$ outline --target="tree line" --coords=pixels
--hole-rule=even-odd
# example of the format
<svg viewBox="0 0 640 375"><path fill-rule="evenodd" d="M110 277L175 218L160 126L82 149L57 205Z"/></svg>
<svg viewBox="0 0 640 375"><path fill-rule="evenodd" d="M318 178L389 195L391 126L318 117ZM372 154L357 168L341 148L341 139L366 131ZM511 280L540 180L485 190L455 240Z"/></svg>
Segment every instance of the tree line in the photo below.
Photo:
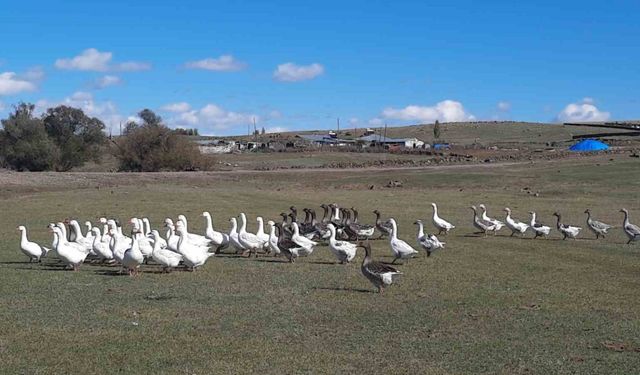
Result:
<svg viewBox="0 0 640 375"><path fill-rule="evenodd" d="M119 171L173 171L196 170L206 168L206 160L202 157L196 144L190 141L185 135L197 135L197 129L181 129L173 130L164 124L162 118L147 108L137 113L142 122L129 121L125 126L122 135L117 137L106 136L104 123L98 118L88 116L80 109L63 105L48 109L40 115L35 114L35 105L28 103L17 104L7 118L1 120L0 139L0 166L19 171L67 171L91 161L100 163L105 154L110 153L117 158Z"/></svg>

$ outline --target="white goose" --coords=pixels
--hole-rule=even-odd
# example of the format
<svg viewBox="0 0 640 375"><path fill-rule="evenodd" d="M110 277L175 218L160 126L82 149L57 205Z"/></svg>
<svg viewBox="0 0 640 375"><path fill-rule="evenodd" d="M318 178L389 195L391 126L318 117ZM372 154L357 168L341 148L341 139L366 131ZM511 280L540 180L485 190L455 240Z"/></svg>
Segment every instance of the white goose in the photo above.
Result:
<svg viewBox="0 0 640 375"><path fill-rule="evenodd" d="M278 236L276 236L276 231L275 222L274 222L270 220L268 223L270 231L268 245L269 243L269 248L273 253L273 254L277 256L281 253L281 251L278 246Z"/></svg>
<svg viewBox="0 0 640 375"><path fill-rule="evenodd" d="M330 232L329 243L330 250L331 250L338 260L340 264L349 263L355 258L357 247L357 245L346 241L340 241L336 240L336 227L332 224L328 224L327 227Z"/></svg>
<svg viewBox="0 0 640 375"><path fill-rule="evenodd" d="M390 238L390 244L391 250L394 256L393 264L399 259L409 259L416 255L419 252L409 245L404 241L398 238L398 231L397 224L394 218L390 218L389 221L392 227L392 232Z"/></svg>
<svg viewBox="0 0 640 375"><path fill-rule="evenodd" d="M507 213L505 221L506 221L506 225L512 232L511 236L516 235L514 234L519 233L523 236L527 229L528 229L529 225L526 224L513 219L511 216L511 210L510 208L506 208L503 210Z"/></svg>
<svg viewBox="0 0 640 375"><path fill-rule="evenodd" d="M187 239L187 234L183 226L181 220L176 227L176 231L179 237L178 248L179 253L183 256L184 263L189 267L191 271L195 271L199 267L205 264L210 257L215 255L215 253L209 253L207 247L201 247L189 242Z"/></svg>
<svg viewBox="0 0 640 375"><path fill-rule="evenodd" d="M455 226L449 222L443 219L438 216L438 209L436 203L430 203L433 208L433 213L432 220L435 227L439 230L439 234L448 234L449 231L455 228Z"/></svg>
<svg viewBox="0 0 640 375"><path fill-rule="evenodd" d="M109 227L107 219L103 217L102 216L99 220L100 224L104 225L103 226L101 241L107 244L108 245L111 241L111 236L109 233Z"/></svg>
<svg viewBox="0 0 640 375"><path fill-rule="evenodd" d="M167 229L166 234L166 238L167 248L175 252L179 251L178 250L177 246L178 246L179 237L175 234L175 227L172 220L170 218L166 218L164 222L165 224L164 225Z"/></svg>
<svg viewBox="0 0 640 375"><path fill-rule="evenodd" d="M629 240L626 244L629 244L634 241L640 241L640 227L631 223L630 224L628 211L623 207L620 212L624 213L623 229Z"/></svg>
<svg viewBox="0 0 640 375"><path fill-rule="evenodd" d="M109 244L102 241L102 237L104 237L100 235L100 229L96 227L92 228L93 240L93 245L92 243L94 253L98 256L99 259L109 261L114 259L113 253L109 247Z"/></svg>
<svg viewBox="0 0 640 375"><path fill-rule="evenodd" d="M132 236L134 240L138 242L138 246L139 250L142 254L145 259L146 263L151 256L153 251L153 247L148 237L144 235L143 230L144 224L143 220L136 218L132 218L130 222L133 227L133 232Z"/></svg>
<svg viewBox="0 0 640 375"><path fill-rule="evenodd" d="M114 258L118 263L123 264L124 254L131 246L126 239L122 237L117 234L117 230L113 228L109 228L109 232L112 238L109 247L112 252Z"/></svg>
<svg viewBox="0 0 640 375"><path fill-rule="evenodd" d="M269 246L269 235L265 233L264 228L264 221L262 217L259 215L256 219L258 223L258 229L256 233L256 235L263 243L263 250L268 250Z"/></svg>
<svg viewBox="0 0 640 375"><path fill-rule="evenodd" d="M73 229L73 233L75 233L74 240L70 241L78 244L82 246L91 253L93 253L93 241L86 238L85 237L82 232L79 223L75 220L71 220L67 222Z"/></svg>
<svg viewBox="0 0 640 375"><path fill-rule="evenodd" d="M172 268L177 267L183 259L183 255L161 247L161 242L157 240L161 237L157 230L152 230L151 235L155 238L152 254L152 258L158 263L163 266L163 272L171 272Z"/></svg>
<svg viewBox="0 0 640 375"><path fill-rule="evenodd" d="M297 223L293 222L291 225L293 229L293 233L291 239L294 242L303 248L303 250L300 250L299 253L300 256L308 256L313 252L314 248L318 243L300 235L299 228Z"/></svg>
<svg viewBox="0 0 640 375"><path fill-rule="evenodd" d="M75 242L70 242L67 240L66 229L64 223L60 222L54 225L60 230L60 235L57 240L54 239L55 244L53 249L57 249L60 239L64 238L67 245L75 249L84 253L89 254L89 250L83 245Z"/></svg>
<svg viewBox="0 0 640 375"><path fill-rule="evenodd" d="M547 238L550 233L551 229L550 227L545 225L541 223L536 222L536 213L532 211L530 211L531 218L530 225L531 229L533 230L535 235L534 239L540 236Z"/></svg>
<svg viewBox="0 0 640 375"><path fill-rule="evenodd" d="M257 251L264 249L264 241L256 235L252 233L247 232L246 229L247 222L245 213L241 213L240 216L241 221L240 224L240 228L238 232L238 240L246 250L244 255L248 253L249 257L251 252L255 252L254 253L257 258Z"/></svg>
<svg viewBox="0 0 640 375"><path fill-rule="evenodd" d="M438 238L433 234L429 234L425 235L423 222L421 220L417 220L414 224L418 225L417 241L418 245L424 249L427 253L428 258L431 254L431 253L437 250L437 249L444 248L445 242L440 242Z"/></svg>
<svg viewBox="0 0 640 375"><path fill-rule="evenodd" d="M145 218L142 218L143 226L143 233L145 237L147 237L151 244L154 245L156 240L153 236L149 219L147 217L143 217ZM165 248L167 247L167 243L165 239L160 236L159 236L157 240L160 241L160 246L161 248Z"/></svg>
<svg viewBox="0 0 640 375"><path fill-rule="evenodd" d="M110 234L111 238L109 245L109 247L113 254L117 262L122 263L124 252L131 247L133 241L130 238L120 234L121 230L121 227L118 227L115 221L111 219L108 220L109 229L108 233Z"/></svg>
<svg viewBox="0 0 640 375"><path fill-rule="evenodd" d="M211 245L211 241L207 238L204 236L188 232L188 225L186 217L183 215L179 215L178 220L183 222L184 226L183 228L186 236L191 243L202 246L209 246Z"/></svg>
<svg viewBox="0 0 640 375"><path fill-rule="evenodd" d="M92 223L89 221L85 221L84 225L87 228L85 238L92 243L93 243L94 236L92 232L92 227L93 229Z"/></svg>
<svg viewBox="0 0 640 375"><path fill-rule="evenodd" d="M229 236L228 234L216 231L213 227L211 215L210 213L205 211L201 214L205 219L206 223L206 227L205 234L206 238L210 240L212 244L216 246L216 252L218 252L229 245Z"/></svg>
<svg viewBox="0 0 640 375"><path fill-rule="evenodd" d="M144 256L140 250L138 240L133 240L131 247L124 252L123 257L122 265L127 269L130 276L136 276L139 274L139 270L140 264L144 263ZM134 230L133 235L141 235L142 233L138 231ZM130 220L133 222L135 220Z"/></svg>
<svg viewBox="0 0 640 375"><path fill-rule="evenodd" d="M17 227L17 231L21 232L21 237L20 246L21 250L25 255L29 257L29 264L34 260L40 262L42 257L45 257L50 250L51 249L41 246L34 242L28 240L27 235L27 231L26 227L21 225Z"/></svg>
<svg viewBox="0 0 640 375"><path fill-rule="evenodd" d="M501 221L494 218L490 218L487 213L487 209L485 205L484 204L480 204L479 206L482 210L482 220L489 222L495 225L495 229L493 230L494 234L505 226L505 223Z"/></svg>
<svg viewBox="0 0 640 375"><path fill-rule="evenodd" d="M66 264L72 267L74 271L79 271L79 266L83 263L87 256L89 252L85 253L82 249L80 249L76 246L72 246L67 240L64 236L60 228L51 224L49 227L52 232L57 239L57 246L55 250L58 257Z"/></svg>
<svg viewBox="0 0 640 375"><path fill-rule="evenodd" d="M557 212L556 211L553 215L557 217L557 228L563 235L563 240L566 240L568 238L576 239L582 228L580 227L570 225L566 225L562 223L561 222L561 215Z"/></svg>
<svg viewBox="0 0 640 375"><path fill-rule="evenodd" d="M229 234L229 239L230 243L236 250L238 252L246 250L244 246L240 243L238 235L238 229L237 219L234 217L229 220L231 224L231 228Z"/></svg>
<svg viewBox="0 0 640 375"><path fill-rule="evenodd" d="M473 223L474 227L478 229L482 235L483 234L486 238L487 232L493 231L495 235L496 226L494 223L480 219L478 216L476 207L472 205L470 208L472 209L473 213Z"/></svg>

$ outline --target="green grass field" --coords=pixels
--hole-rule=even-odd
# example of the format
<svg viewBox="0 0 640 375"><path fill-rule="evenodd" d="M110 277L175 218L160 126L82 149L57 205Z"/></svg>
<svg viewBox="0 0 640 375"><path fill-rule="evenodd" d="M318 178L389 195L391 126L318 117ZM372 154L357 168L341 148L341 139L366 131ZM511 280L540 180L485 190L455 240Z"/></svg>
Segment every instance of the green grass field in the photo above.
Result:
<svg viewBox="0 0 640 375"><path fill-rule="evenodd" d="M628 207L636 224L640 221L640 167L636 158L607 156L506 165L461 166L404 170L232 172L141 174L52 174L0 175L0 276L0 372L33 374L154 373L200 374L219 373L270 373L548 374L552 373L633 374L640 366L640 244L626 245L618 209ZM140 278L116 275L117 267L84 264L78 273L63 270L54 259L31 265L20 251L16 225L27 224L31 239L50 245L47 223L69 217L94 220L99 216L130 217L147 215L157 227L165 216L187 215L191 232L201 232L204 225L200 212L211 211L216 227L228 228L227 218L245 211L252 220L250 228L255 230L255 214L271 219L291 205L315 207L326 201L359 208L362 222L373 222L373 208L399 220L400 236L415 245L415 218L430 222L430 201L438 202L442 215L458 226L445 240L448 246L427 259L424 254L399 268L405 274L381 296L360 273L361 252L352 265L337 265L327 247L320 247L309 257L289 265L276 258L245 259L228 255L212 258L200 271L160 274L158 266L143 266ZM472 235L470 204L487 203L491 215L503 217L501 209L508 205L522 221L534 209L545 223L553 223L551 214L558 209L569 223L584 225L586 207L599 219L618 226L606 240L595 241L586 229L577 241L562 241L557 232L548 240L508 238L506 231L497 237L479 238ZM387 241L372 241L375 259L392 260ZM403 180L404 188L382 188L390 180Z"/></svg>

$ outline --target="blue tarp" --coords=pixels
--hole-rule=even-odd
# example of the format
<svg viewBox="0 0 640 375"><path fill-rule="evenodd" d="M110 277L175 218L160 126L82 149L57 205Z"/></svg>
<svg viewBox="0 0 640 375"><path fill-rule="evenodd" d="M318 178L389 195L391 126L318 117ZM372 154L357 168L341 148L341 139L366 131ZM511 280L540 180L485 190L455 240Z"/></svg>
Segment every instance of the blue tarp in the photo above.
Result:
<svg viewBox="0 0 640 375"><path fill-rule="evenodd" d="M574 151L581 152L598 151L610 149L607 144L597 140L592 139L588 139L579 142L570 147L569 150Z"/></svg>

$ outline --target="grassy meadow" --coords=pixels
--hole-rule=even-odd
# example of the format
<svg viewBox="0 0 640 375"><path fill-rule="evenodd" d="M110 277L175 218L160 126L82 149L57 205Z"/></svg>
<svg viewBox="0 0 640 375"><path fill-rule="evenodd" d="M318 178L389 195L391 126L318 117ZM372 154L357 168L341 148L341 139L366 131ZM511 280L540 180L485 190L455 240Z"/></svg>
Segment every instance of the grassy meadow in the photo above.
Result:
<svg viewBox="0 0 640 375"><path fill-rule="evenodd" d="M546 374L550 373L635 374L640 367L640 244L625 245L620 207L629 208L633 221L640 224L640 167L636 158L606 155L586 158L503 165L433 167L425 169L170 173L152 174L53 173L0 175L0 361L3 373L48 374L148 373L187 374L232 373L267 373ZM32 265L20 251L16 225L27 225L31 239L47 245L52 241L45 225L68 217L94 221L101 216L127 218L147 216L156 228L166 216L187 215L190 231L202 233L204 221L200 214L210 210L216 227L227 230L229 217L245 212L254 231L256 214L272 219L291 205L317 208L323 202L358 208L362 222L372 222L374 208L399 220L400 237L415 245L415 219L422 218L431 232L429 202L438 202L441 215L458 226L446 239L446 248L427 258L424 253L398 268L405 274L382 295L373 293L374 288L360 273L361 252L351 265L338 265L326 245L292 265L270 257L245 259L228 254L213 258L197 272L160 273L158 265L143 266L139 278L116 275L117 267L85 263L78 272L64 271L53 257ZM490 216L503 217L502 208L509 206L517 218L528 221L528 211L535 210L543 223L554 224L552 212L561 211L566 222L586 226L583 211L590 207L595 218L618 226L606 240L597 240L586 228L577 241L562 241L556 231L549 240L509 238L505 229L496 237L481 238L473 235L471 204L487 203ZM375 259L392 260L388 241L371 241ZM390 189L383 187L390 180L403 180L404 188Z"/></svg>

